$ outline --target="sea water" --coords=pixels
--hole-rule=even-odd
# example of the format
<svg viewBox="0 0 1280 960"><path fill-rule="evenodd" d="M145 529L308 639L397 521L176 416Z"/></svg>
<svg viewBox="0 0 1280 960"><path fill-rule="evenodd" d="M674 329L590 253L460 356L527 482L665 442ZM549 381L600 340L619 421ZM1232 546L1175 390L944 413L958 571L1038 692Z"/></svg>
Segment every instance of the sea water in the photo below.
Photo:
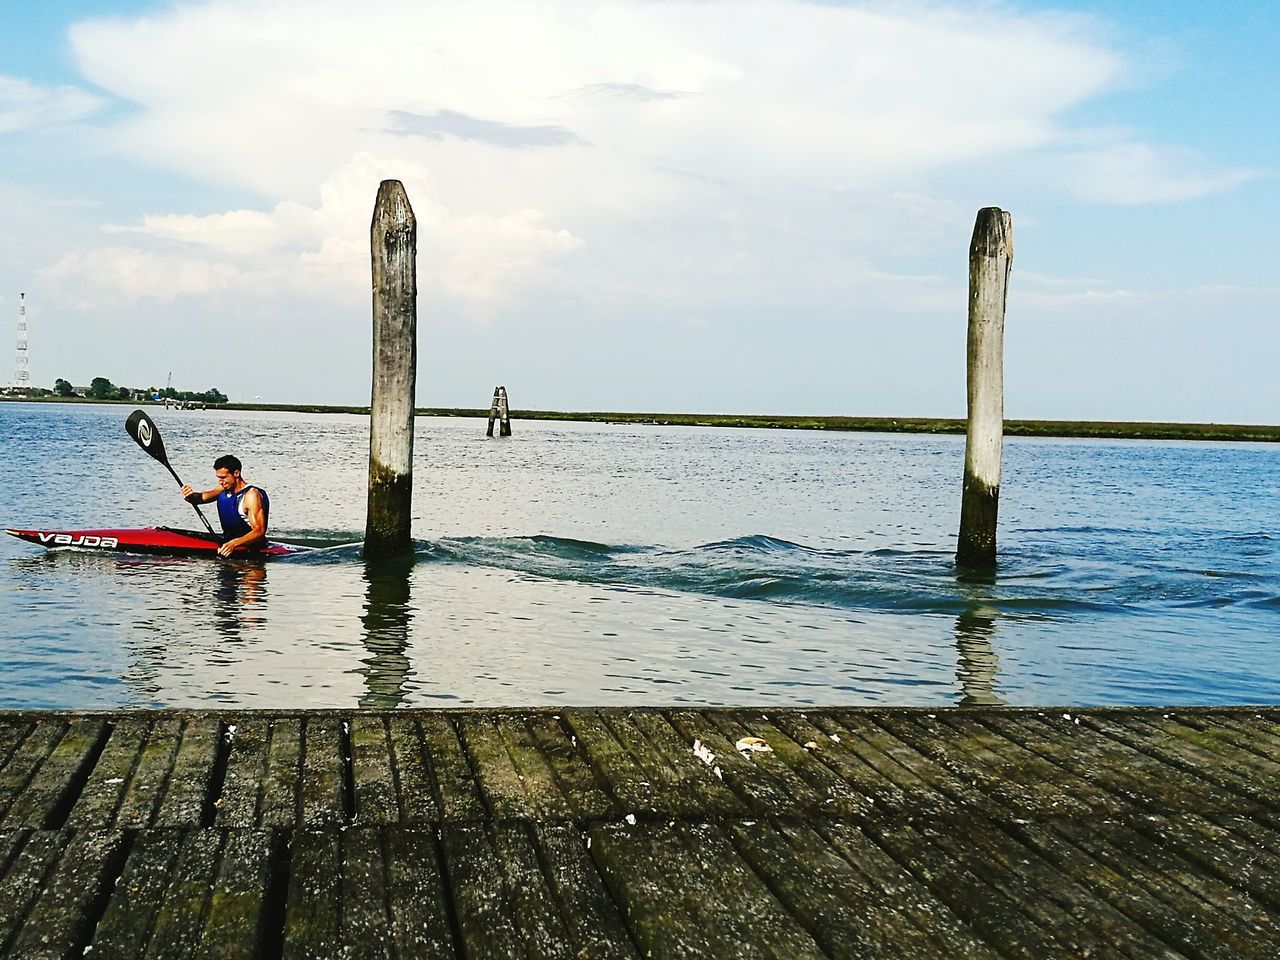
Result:
<svg viewBox="0 0 1280 960"><path fill-rule="evenodd" d="M354 545L363 531L368 418L342 415L170 410L149 407L181 478L204 490L214 486L212 460L229 451L244 460L244 476L271 493L271 536L338 545L303 556L269 561L163 558L52 551L0 537L0 707L244 706L249 707L613 704L1280 704L1280 445L1010 438L1006 443L1000 506L1000 568L992 575L967 574L953 565L963 463L964 437L515 421L512 438L486 439L484 420L417 419L412 559L367 565ZM12 527L200 526L168 472L138 449L122 428L129 406L0 402L0 523Z"/></svg>

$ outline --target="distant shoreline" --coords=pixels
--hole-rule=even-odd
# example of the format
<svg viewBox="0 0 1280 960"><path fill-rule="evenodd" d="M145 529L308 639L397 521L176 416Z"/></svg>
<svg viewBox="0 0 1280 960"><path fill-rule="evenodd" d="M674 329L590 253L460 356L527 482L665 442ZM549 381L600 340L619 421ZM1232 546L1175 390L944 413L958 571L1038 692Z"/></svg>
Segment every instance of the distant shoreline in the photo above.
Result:
<svg viewBox="0 0 1280 960"><path fill-rule="evenodd" d="M516 410L512 420L532 420L661 425L768 428L846 432L872 432L964 434L965 420L953 418L896 417L796 416ZM1068 438L1280 442L1280 426L1264 425L1151 422L1113 422L1006 419L1004 427L1006 436L1031 436ZM228 403L204 408L249 411L368 415L369 407L340 405ZM488 408L416 408L416 417L440 416L488 419ZM8 398L19 402L97 403L136 407L138 402L47 397L43 398Z"/></svg>

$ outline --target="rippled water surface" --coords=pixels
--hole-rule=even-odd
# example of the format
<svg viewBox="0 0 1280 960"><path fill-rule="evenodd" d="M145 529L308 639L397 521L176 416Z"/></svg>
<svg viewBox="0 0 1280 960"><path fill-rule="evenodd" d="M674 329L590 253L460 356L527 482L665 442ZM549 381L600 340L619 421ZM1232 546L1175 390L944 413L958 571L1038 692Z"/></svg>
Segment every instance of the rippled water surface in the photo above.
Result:
<svg viewBox="0 0 1280 960"><path fill-rule="evenodd" d="M960 575L953 564L964 438L517 422L512 439L485 439L483 421L417 420L413 562L367 566L354 545L268 562L128 557L45 550L5 537L0 544L0 707L746 703L915 704L1280 703L1280 445L1010 439L1006 444L1000 527L1001 565L994 577ZM139 451L123 430L126 407L2 403L0 407L0 522L25 527L199 526L167 472ZM155 411L176 471L199 488L213 486L211 461L225 451L241 456L247 478L271 492L273 536L342 544L363 535L368 420L356 416Z"/></svg>

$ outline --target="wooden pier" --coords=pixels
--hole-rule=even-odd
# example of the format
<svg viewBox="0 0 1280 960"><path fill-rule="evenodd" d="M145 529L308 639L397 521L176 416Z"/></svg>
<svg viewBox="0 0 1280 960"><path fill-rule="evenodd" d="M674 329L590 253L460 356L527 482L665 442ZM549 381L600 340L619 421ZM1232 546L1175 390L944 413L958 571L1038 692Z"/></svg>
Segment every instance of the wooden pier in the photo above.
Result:
<svg viewBox="0 0 1280 960"><path fill-rule="evenodd" d="M527 711L0 713L0 954L18 957L648 957L1280 957L1280 709L1050 711L983 708L979 710L578 709ZM739 752L744 737L761 737L769 752Z"/></svg>

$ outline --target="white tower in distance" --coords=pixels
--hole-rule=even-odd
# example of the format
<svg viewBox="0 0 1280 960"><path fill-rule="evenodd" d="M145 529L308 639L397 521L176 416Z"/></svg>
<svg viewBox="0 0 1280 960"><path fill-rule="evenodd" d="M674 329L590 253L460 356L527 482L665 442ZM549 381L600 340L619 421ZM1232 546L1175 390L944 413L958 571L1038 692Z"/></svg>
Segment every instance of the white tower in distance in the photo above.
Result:
<svg viewBox="0 0 1280 960"><path fill-rule="evenodd" d="M25 307L25 293L20 293L18 317L17 352L14 379L12 385L14 391L28 392L31 387L29 369L27 321Z"/></svg>

